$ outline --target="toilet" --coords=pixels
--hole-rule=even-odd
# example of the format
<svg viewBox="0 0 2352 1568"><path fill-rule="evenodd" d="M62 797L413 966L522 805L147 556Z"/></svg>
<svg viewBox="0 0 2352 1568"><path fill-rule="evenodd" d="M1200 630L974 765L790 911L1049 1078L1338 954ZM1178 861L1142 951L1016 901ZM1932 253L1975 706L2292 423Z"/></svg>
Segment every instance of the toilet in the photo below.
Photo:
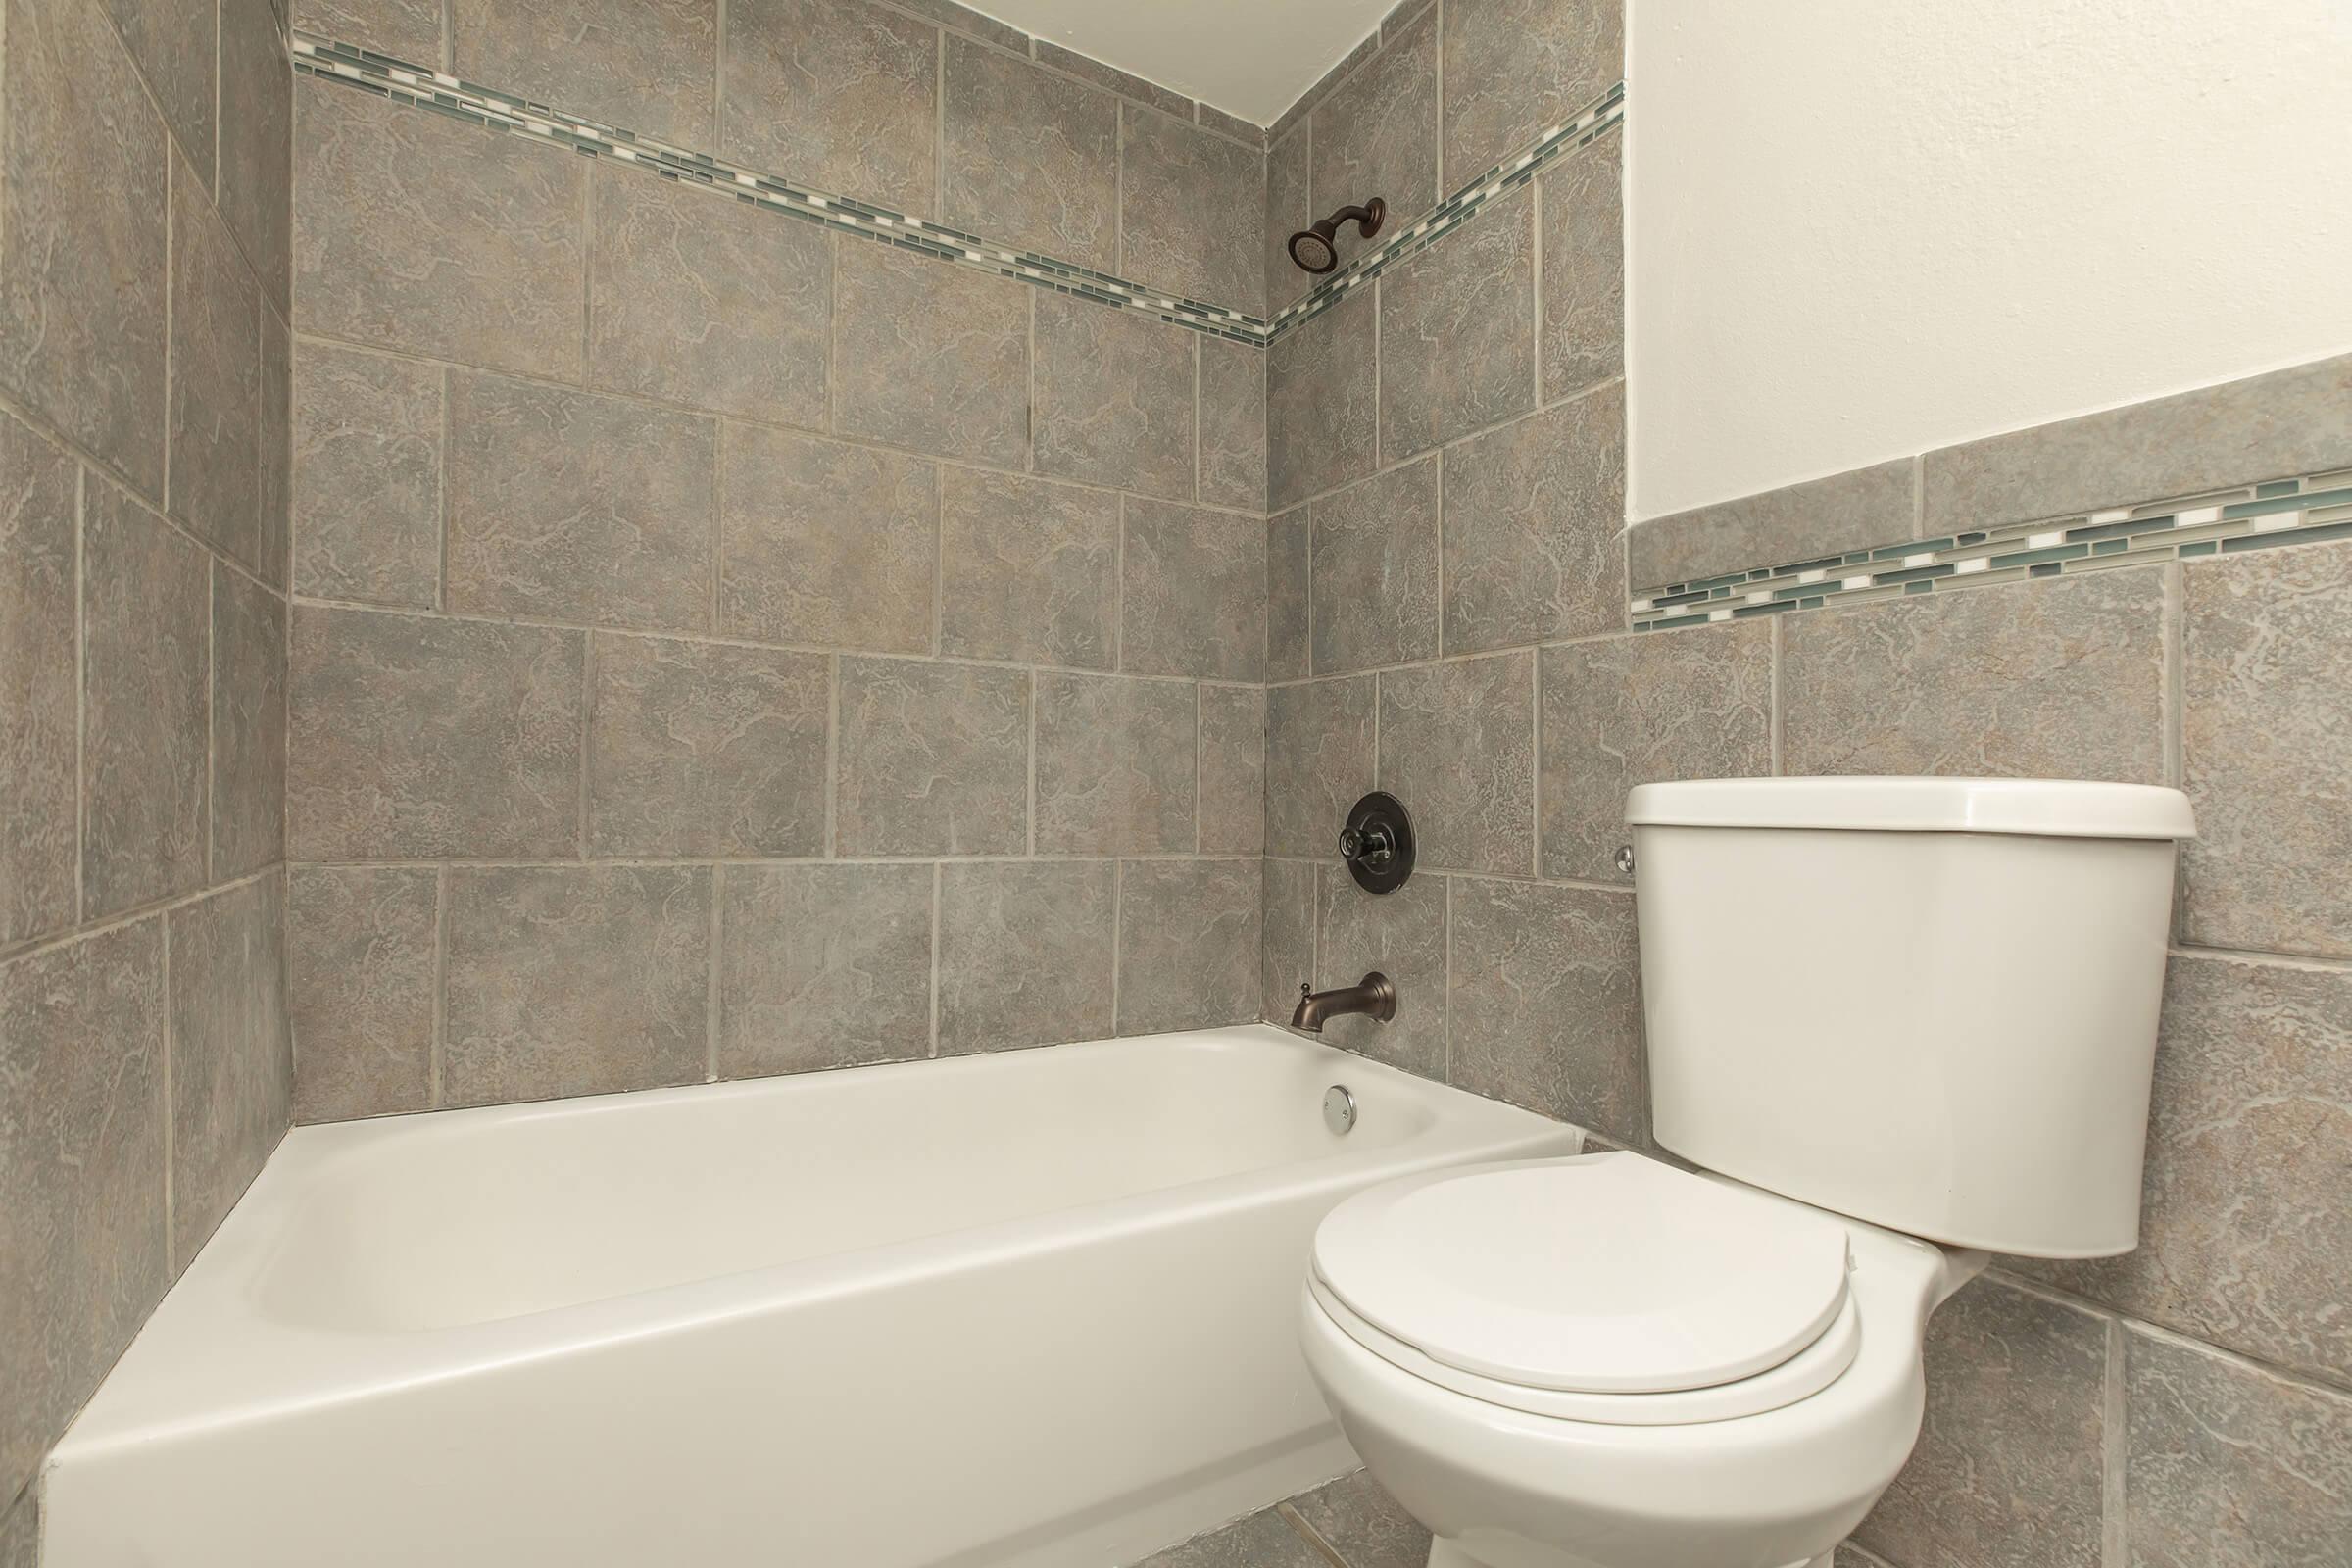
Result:
<svg viewBox="0 0 2352 1568"><path fill-rule="evenodd" d="M2171 914L2176 845L2195 832L2187 798L2163 787L2039 780L1828 778L1717 780L1642 785L1629 797L1654 1139L1675 1163L1618 1151L1426 1172L1364 1191L1336 1207L1319 1229L1300 1309L1304 1356L1328 1402L1372 1476L1434 1534L1430 1568L1819 1568L1905 1464L1921 1426L1927 1319L1997 1252L2067 1258L2115 1255L2135 1246L2149 1091Z"/></svg>

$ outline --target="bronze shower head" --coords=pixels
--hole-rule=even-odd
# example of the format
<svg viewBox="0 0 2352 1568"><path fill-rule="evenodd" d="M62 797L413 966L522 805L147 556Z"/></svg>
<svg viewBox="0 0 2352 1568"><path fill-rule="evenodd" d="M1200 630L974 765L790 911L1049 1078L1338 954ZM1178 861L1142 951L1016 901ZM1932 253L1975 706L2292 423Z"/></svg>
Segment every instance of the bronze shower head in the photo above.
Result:
<svg viewBox="0 0 2352 1568"><path fill-rule="evenodd" d="M1359 236L1369 239L1378 233L1385 217L1385 202L1376 196L1367 205L1345 207L1290 237L1288 247L1292 260L1305 271L1315 274L1328 273L1337 267L1336 236L1341 224L1351 221L1357 223Z"/></svg>

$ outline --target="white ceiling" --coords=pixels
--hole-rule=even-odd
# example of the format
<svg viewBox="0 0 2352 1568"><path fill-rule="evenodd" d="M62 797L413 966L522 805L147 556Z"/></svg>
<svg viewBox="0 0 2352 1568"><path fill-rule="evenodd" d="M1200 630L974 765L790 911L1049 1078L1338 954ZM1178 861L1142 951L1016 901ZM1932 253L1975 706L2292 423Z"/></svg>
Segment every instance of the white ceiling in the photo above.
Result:
<svg viewBox="0 0 2352 1568"><path fill-rule="evenodd" d="M974 8L1026 31L1257 123L1269 124L1377 25L1395 0L977 0Z"/></svg>

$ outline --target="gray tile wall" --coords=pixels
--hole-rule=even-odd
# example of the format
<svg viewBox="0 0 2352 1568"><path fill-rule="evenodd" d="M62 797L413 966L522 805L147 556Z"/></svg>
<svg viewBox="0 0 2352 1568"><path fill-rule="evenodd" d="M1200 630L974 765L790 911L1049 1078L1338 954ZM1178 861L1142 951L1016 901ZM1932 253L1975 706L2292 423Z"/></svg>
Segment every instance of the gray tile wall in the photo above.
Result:
<svg viewBox="0 0 2352 1568"><path fill-rule="evenodd" d="M2352 697L2352 545L2308 545L1653 633L1629 633L1625 590L1812 555L2352 466L2352 361L2340 360L1867 469L1624 530L1616 145L1606 140L1545 171L1523 213L1506 203L1277 344L1269 356L1268 828L1260 983L1268 1019L1286 1020L1301 980L1342 984L1378 965L1402 984L1397 1023L1334 1027L1333 1043L1583 1125L1608 1142L1651 1152L1630 880L1614 868L1626 790L1648 779L1809 772L1999 773L2173 782L2192 792L2206 836L2184 853L2180 923L2160 1046L2141 1249L2120 1259L2076 1265L2007 1260L1937 1314L1929 1336L1929 1411L1911 1465L1838 1560L1864 1566L2335 1562L2352 1537L2342 1455L2352 1415L2352 1349L2335 1304L2352 1250L2343 1194L2351 1158L2352 737L2339 718ZM1387 38L1276 134L1269 237L1341 199L1320 182L1419 111L1404 87L1371 107ZM1446 180L1481 120L1519 100L1480 92L1481 28L1518 28L1529 59L1604 23L1574 2L1443 3ZM1402 794L1422 828L1422 869L1404 892L1380 900L1357 891L1328 848L1346 804L1374 781ZM1172 1561L1252 1560L1212 1535ZM1515 245L1531 221L1542 241L1528 281Z"/></svg>
<svg viewBox="0 0 2352 1568"><path fill-rule="evenodd" d="M294 233L297 403L288 822L296 1115L319 1119L683 1083L1240 1021L1259 1011L1266 566L1263 355L1176 326L901 253L304 77ZM829 0L664 1L613 31L554 29L576 6L463 4L449 11L459 71L749 160L1068 256L1196 289L1256 288L1262 150L1153 88L1028 44L969 13ZM792 62L857 62L823 84Z"/></svg>
<svg viewBox="0 0 2352 1568"><path fill-rule="evenodd" d="M266 0L5 0L0 64L0 1561L32 1568L37 1466L155 1304L249 1183L290 1122L283 811L287 735L290 69L280 23Z"/></svg>
<svg viewBox="0 0 2352 1568"><path fill-rule="evenodd" d="M660 0L625 7L541 0L294 0L300 27L771 173L1251 315L1264 314L1265 135L1260 127L943 0ZM636 209L611 219L643 231L612 275L596 277L633 317L597 329L587 351L612 361L600 384L629 373L648 379L644 394L799 425L793 414L710 403L708 380L689 389L663 383L700 362L728 356L731 337L769 337L773 313L789 309L770 273L756 292L728 273L768 248L807 242L813 231L750 215L738 237L713 214L697 220L683 254L662 250L662 207L696 197L634 181L611 198ZM403 206L407 195L441 183L437 171L404 176L416 149L375 139L371 151L322 151L305 158L369 161L385 223L428 216ZM630 345L641 334L676 333L680 312L712 313L692 354L651 357ZM553 237L527 201L500 216L519 263ZM793 370L736 354L737 394L757 400L770 389L746 384ZM554 302L543 273L509 272L509 306ZM489 311L449 321L450 335L517 322ZM560 162L544 172L551 185L571 185L585 176ZM530 370L482 347L467 363ZM506 151L475 137L466 152L497 164ZM325 262L325 271L352 273L349 258ZM444 285L428 273L416 281L426 294ZM305 136L332 133L323 115Z"/></svg>

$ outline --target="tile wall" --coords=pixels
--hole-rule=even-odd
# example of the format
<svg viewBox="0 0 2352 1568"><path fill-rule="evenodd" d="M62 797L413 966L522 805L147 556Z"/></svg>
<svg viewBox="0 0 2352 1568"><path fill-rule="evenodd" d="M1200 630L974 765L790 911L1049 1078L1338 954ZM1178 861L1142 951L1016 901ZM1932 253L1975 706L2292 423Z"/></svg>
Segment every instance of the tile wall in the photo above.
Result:
<svg viewBox="0 0 2352 1568"><path fill-rule="evenodd" d="M2352 1541L2352 1356L2333 1301L2352 1245L2343 1195L2352 1172L2352 358L1963 446L1619 531L1624 507L1618 163L1614 137L1577 153L1270 348L1266 1017L1287 1019L1301 980L1340 984L1377 964L1400 982L1400 1017L1386 1028L1347 1019L1328 1037L1409 1069L1565 1118L1637 1150L1650 1146L1629 877L1615 869L1626 789L1649 779L1819 771L2034 774L2181 784L2195 799L2204 836L2188 851L2159 1062L2143 1247L2105 1264L2004 1263L1933 1322L1927 1426L1910 1466L1839 1560L1895 1567L2338 1562ZM1269 239L1339 198L1332 170L1400 182L1453 160L1459 115L1481 120L1557 80L1608 79L1560 61L1612 30L1582 4L1452 1L1406 19L1274 133ZM1421 829L1422 871L1396 896L1361 894L1329 848L1346 804L1374 785L1400 793ZM1796 566L1826 567L1827 586L1794 587Z"/></svg>
<svg viewBox="0 0 2352 1568"><path fill-rule="evenodd" d="M593 157L308 74L297 84L291 846L296 1116L309 1120L677 1084L1238 1021L1258 1012L1264 681L1264 354L1250 345L712 195L627 159ZM575 29L576 5L343 3L296 14L308 28L1007 243L1257 308L1263 153L1255 130L959 10L837 0L732 0L639 9L621 30Z"/></svg>
<svg viewBox="0 0 2352 1568"><path fill-rule="evenodd" d="M284 992L289 129L292 85L281 20L266 0L5 0L0 66L0 1561L30 1563L37 1532L33 1479L46 1451L286 1130L292 1085Z"/></svg>

